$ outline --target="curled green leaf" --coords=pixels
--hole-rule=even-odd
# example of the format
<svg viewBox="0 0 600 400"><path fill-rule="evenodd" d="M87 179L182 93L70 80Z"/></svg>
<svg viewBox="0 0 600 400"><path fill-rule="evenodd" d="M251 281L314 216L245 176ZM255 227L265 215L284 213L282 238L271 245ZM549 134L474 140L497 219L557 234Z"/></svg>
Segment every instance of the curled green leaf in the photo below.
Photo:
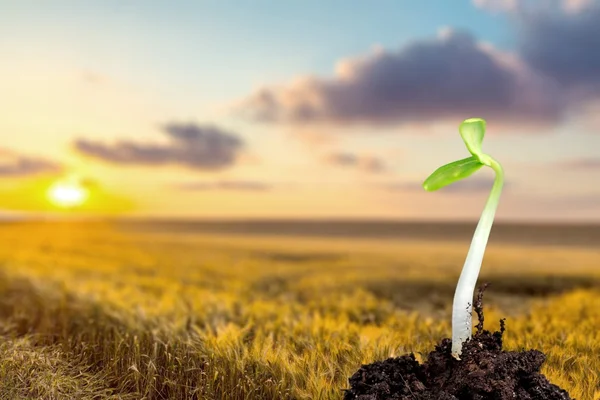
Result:
<svg viewBox="0 0 600 400"><path fill-rule="evenodd" d="M479 118L471 118L465 120L460 124L459 129L460 134L467 148L472 155L477 156L482 155L482 144L486 128L486 120Z"/></svg>
<svg viewBox="0 0 600 400"><path fill-rule="evenodd" d="M436 170L424 181L423 186L426 191L434 191L460 180L468 177L481 168L484 164L481 163L476 156L473 156L444 165Z"/></svg>

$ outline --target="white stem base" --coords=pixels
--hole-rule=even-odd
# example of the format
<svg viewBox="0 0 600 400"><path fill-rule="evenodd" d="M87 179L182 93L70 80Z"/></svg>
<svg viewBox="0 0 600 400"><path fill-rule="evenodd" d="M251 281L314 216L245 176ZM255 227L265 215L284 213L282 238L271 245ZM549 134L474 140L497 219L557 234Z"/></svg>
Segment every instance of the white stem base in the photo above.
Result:
<svg viewBox="0 0 600 400"><path fill-rule="evenodd" d="M503 185L503 171L501 166L496 161L489 157L490 166L496 171L496 177L493 187L482 214L474 234L457 286L453 303L452 328L452 354L454 358L460 359L463 343L472 337L472 317L473 299L476 285L488 240L498 204L500 195Z"/></svg>

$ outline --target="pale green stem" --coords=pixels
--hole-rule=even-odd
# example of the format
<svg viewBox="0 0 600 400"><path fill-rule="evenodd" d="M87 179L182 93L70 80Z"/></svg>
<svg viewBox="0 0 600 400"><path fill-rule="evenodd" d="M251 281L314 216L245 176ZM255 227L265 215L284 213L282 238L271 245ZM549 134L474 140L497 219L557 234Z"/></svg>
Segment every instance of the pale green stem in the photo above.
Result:
<svg viewBox="0 0 600 400"><path fill-rule="evenodd" d="M483 258L499 201L504 182L504 172L502 166L490 156L483 154L479 158L482 163L491 167L496 174L493 186L474 234L457 286L454 298L452 320L452 355L459 360L463 343L472 336L472 303L475 289Z"/></svg>

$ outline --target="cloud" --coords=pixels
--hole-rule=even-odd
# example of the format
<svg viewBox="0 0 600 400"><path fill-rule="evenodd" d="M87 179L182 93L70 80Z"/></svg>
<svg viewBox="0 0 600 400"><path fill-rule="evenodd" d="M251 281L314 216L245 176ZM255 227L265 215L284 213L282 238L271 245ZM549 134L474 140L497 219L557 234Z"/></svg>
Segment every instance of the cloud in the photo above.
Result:
<svg viewBox="0 0 600 400"><path fill-rule="evenodd" d="M563 0L562 5L564 10L569 13L578 13L586 10L590 7L594 5L595 0Z"/></svg>
<svg viewBox="0 0 600 400"><path fill-rule="evenodd" d="M600 210L600 193L592 194L581 195L577 196L570 196L563 199L565 205L579 208Z"/></svg>
<svg viewBox="0 0 600 400"><path fill-rule="evenodd" d="M520 203L535 212L542 210L546 212L554 212L554 215L568 218L570 214L574 213L592 211L600 211L600 192L596 193L589 193L573 195L528 196L520 196L511 200L515 203ZM588 216L589 220L593 220L593 217L599 215L597 212L593 212Z"/></svg>
<svg viewBox="0 0 600 400"><path fill-rule="evenodd" d="M594 5L595 0L534 0L471 0L476 7L495 13L501 12L518 13L537 11L560 11L567 14L575 14L585 11Z"/></svg>
<svg viewBox="0 0 600 400"><path fill-rule="evenodd" d="M557 163L557 167L562 168L580 169L587 170L600 170L600 158L581 158L579 159L569 160Z"/></svg>
<svg viewBox="0 0 600 400"><path fill-rule="evenodd" d="M114 164L157 166L172 164L200 170L220 170L231 166L236 163L240 151L244 146L242 140L235 135L213 126L203 126L192 124L168 123L161 128L169 139L169 143L163 144L142 143L130 141L119 141L113 144L108 144L96 141L81 139L75 140L74 147L79 153Z"/></svg>
<svg viewBox="0 0 600 400"><path fill-rule="evenodd" d="M20 155L8 150L4 150L0 149L0 177L22 177L52 173L57 173L61 172L63 168L59 163L42 158L30 156Z"/></svg>
<svg viewBox="0 0 600 400"><path fill-rule="evenodd" d="M525 12L517 15L519 38L519 53L522 59L535 70L556 81L564 88L573 91L575 95L593 96L597 98L600 94L600 2L595 2L587 5L585 12L569 13L559 13L548 11L535 13Z"/></svg>
<svg viewBox="0 0 600 400"><path fill-rule="evenodd" d="M587 100L590 96L597 99L600 93L600 0L546 0L542 1L520 0L472 0L477 7L496 12L501 11L506 12L517 25L518 55L532 70L559 84L561 92L567 91L568 102Z"/></svg>
<svg viewBox="0 0 600 400"><path fill-rule="evenodd" d="M468 116L483 116L495 127L519 126L533 132L575 119L585 119L593 127L599 126L588 106L600 100L600 0L472 0L475 6L491 11L506 13L516 28L516 48L514 52L501 51L490 44L479 41L466 31L443 28L435 39L414 41L401 49L376 49L362 56L345 59L339 62L332 77L306 76L281 85L264 86L237 104L233 110L243 117L266 123L287 123L297 127L327 125L413 126L431 121L458 122Z"/></svg>
<svg viewBox="0 0 600 400"><path fill-rule="evenodd" d="M376 173L386 170L385 162L381 159L373 156L353 154L354 153L331 153L324 158L325 163L336 166L356 168L365 172Z"/></svg>
<svg viewBox="0 0 600 400"><path fill-rule="evenodd" d="M449 194L470 193L478 193L482 192L489 193L492 187L494 178L474 177L456 182L439 190L440 192ZM385 184L381 186L382 189L395 192L397 191L404 192L425 192L425 190L422 186L422 182L401 182L395 183ZM503 191L513 186L513 185L505 181Z"/></svg>
<svg viewBox="0 0 600 400"><path fill-rule="evenodd" d="M396 51L376 50L365 56L347 59L338 64L333 78L305 77L281 87L264 87L237 105L235 109L240 116L264 122L286 122L298 125L313 123L393 125L444 119L461 120L466 116L483 116L489 120L543 122L560 120L564 106L552 82L543 80L517 59L504 54L489 45L477 42L470 33L444 28L435 40L420 40Z"/></svg>
<svg viewBox="0 0 600 400"><path fill-rule="evenodd" d="M206 191L211 190L234 191L239 191L260 192L272 190L272 185L263 182L253 181L219 181L217 182L192 182L175 185L176 189L186 191Z"/></svg>
<svg viewBox="0 0 600 400"><path fill-rule="evenodd" d="M85 70L81 71L81 76L84 81L88 83L95 84L99 84L103 83L110 82L110 78L105 75L96 72L91 70Z"/></svg>
<svg viewBox="0 0 600 400"><path fill-rule="evenodd" d="M499 12L516 11L519 3L518 0L472 0L472 2L476 7L495 13Z"/></svg>

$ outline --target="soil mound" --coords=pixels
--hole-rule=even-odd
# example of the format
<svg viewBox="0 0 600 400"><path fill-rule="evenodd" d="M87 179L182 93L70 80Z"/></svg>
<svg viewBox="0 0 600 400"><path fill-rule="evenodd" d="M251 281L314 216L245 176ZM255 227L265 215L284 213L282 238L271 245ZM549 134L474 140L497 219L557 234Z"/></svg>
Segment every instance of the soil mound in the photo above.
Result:
<svg viewBox="0 0 600 400"><path fill-rule="evenodd" d="M542 352L534 350L520 352L502 351L502 339L505 327L502 319L500 331L492 333L483 329L482 294L487 285L480 289L475 309L479 317L476 334L464 344L460 360L454 359L451 354L451 339L443 339L428 356L426 363L420 364L412 354L364 365L349 379L350 389L346 389L344 400L572 400L566 391L551 383L540 373L540 369L546 358Z"/></svg>

